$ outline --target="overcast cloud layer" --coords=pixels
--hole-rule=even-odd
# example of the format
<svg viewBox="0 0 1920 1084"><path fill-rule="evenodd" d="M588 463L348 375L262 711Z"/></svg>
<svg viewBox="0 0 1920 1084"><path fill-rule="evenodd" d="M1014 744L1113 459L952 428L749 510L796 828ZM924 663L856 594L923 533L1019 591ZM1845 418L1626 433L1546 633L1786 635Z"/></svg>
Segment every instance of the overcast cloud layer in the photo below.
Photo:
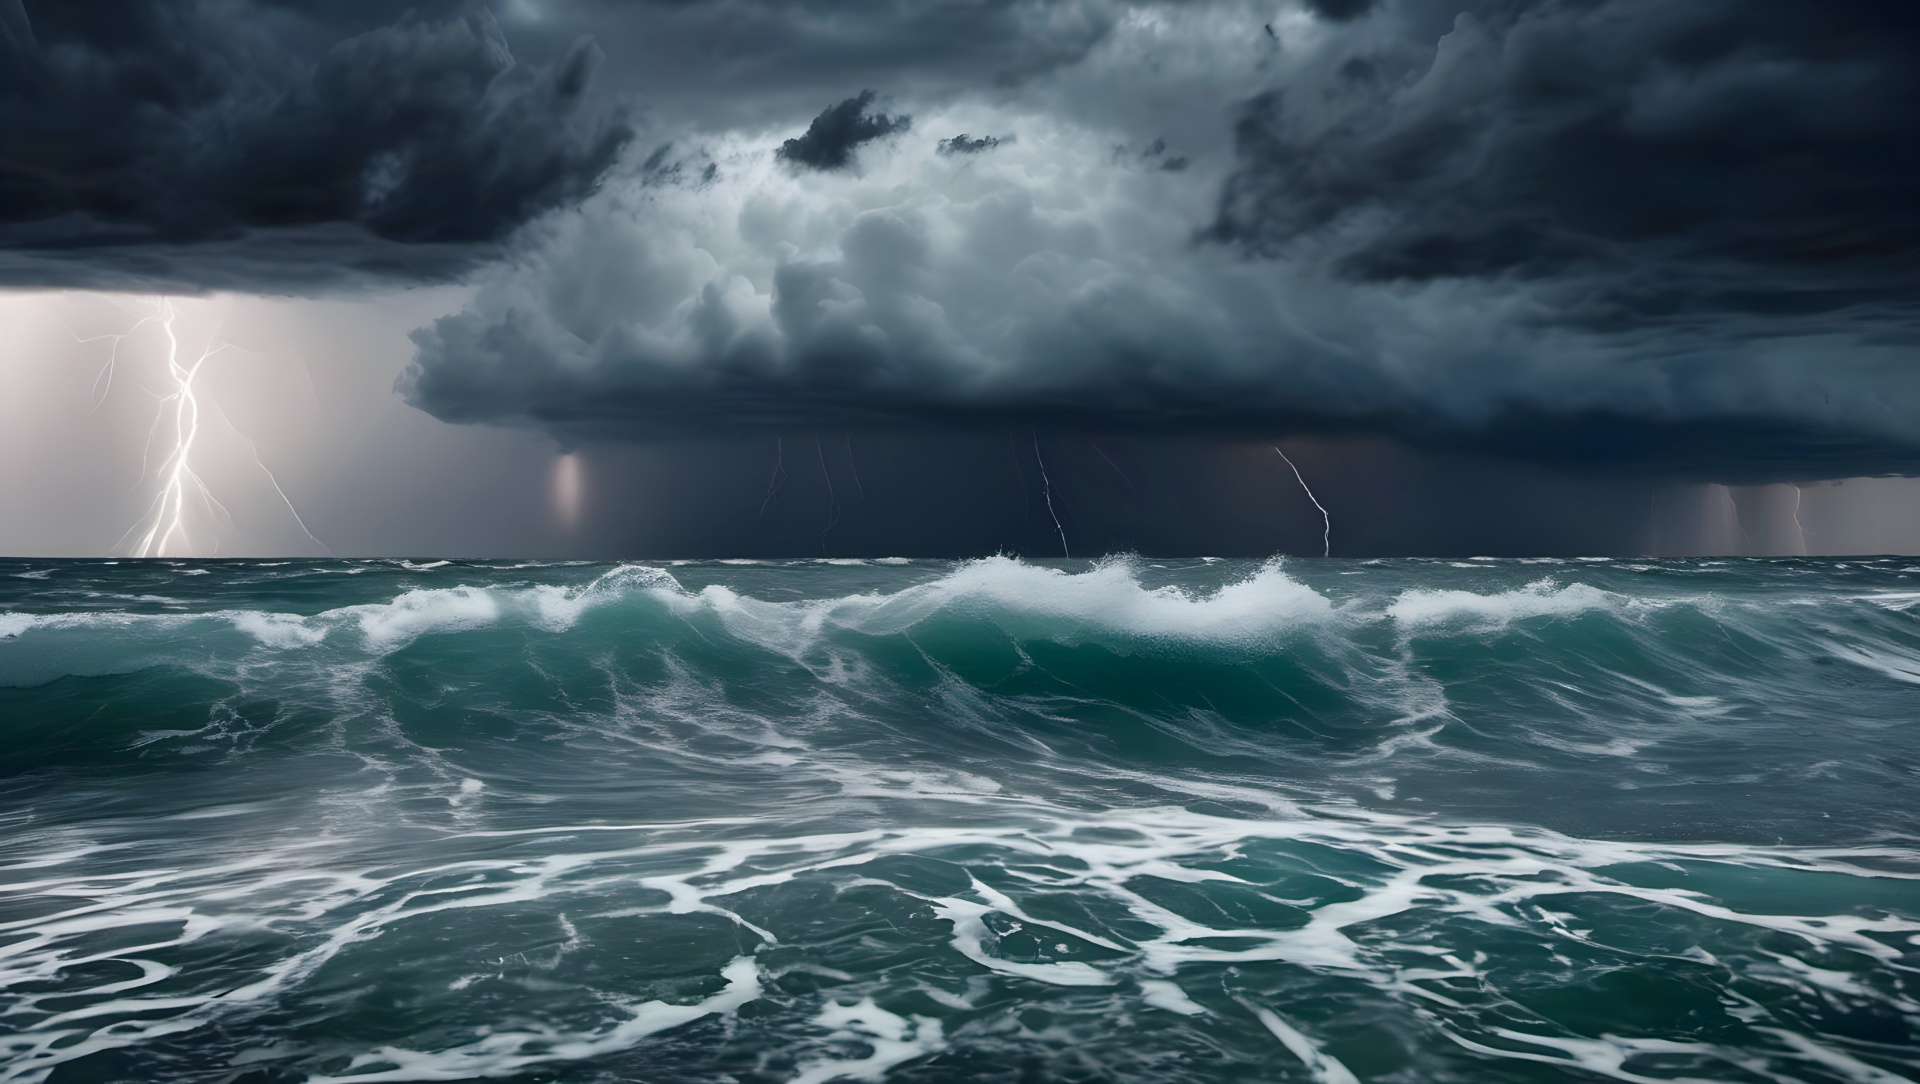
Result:
<svg viewBox="0 0 1920 1084"><path fill-rule="evenodd" d="M464 271L522 223L544 211L578 201L613 161L629 133L616 118L587 104L589 85L604 55L589 39L578 39L541 69L518 65L496 20L484 7L409 14L389 25L369 24L375 5L223 0L90 0L85 4L0 2L0 132L0 281L20 285L249 289L304 288L377 278L438 278Z"/></svg>
<svg viewBox="0 0 1920 1084"><path fill-rule="evenodd" d="M1537 459L1781 478L1920 468L1920 26L1911 5L1893 0L1325 0L872 2L504 0L494 10L441 4L395 24L379 4L129 3L124 37L31 2L8 47L28 59L7 82L0 277L77 281L150 265L213 286L260 274L307 288L354 275L446 276L500 251L468 309L421 330L402 394L447 421L537 425L566 441L948 423L1261 434L1356 431ZM14 122L51 102L98 136L74 140Z"/></svg>

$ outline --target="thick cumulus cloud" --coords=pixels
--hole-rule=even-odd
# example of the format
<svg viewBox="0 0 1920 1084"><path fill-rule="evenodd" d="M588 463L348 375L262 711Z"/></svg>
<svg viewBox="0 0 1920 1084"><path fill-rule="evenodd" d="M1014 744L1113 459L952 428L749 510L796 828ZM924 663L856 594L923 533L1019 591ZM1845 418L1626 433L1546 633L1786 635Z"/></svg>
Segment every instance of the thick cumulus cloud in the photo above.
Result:
<svg viewBox="0 0 1920 1084"><path fill-rule="evenodd" d="M603 56L588 39L575 40L538 68L516 64L496 20L482 7L440 5L390 24L391 6L226 0L107 0L83 4L6 2L3 26L9 60L0 83L0 283L252 288L322 284L368 275L439 276L461 271L526 220L585 195L613 161L628 134L620 121L588 100L588 86Z"/></svg>
<svg viewBox="0 0 1920 1084"><path fill-rule="evenodd" d="M778 162L802 125L684 133L645 170L556 221L464 311L421 331L403 393L442 419L537 424L564 435L619 436L935 422L1240 431L1362 430L1527 456L1785 474L1910 468L1920 461L1915 164L1912 17L1893 5L1775 0L1484 2L1140 5L1115 15L1085 52L1022 85L893 98L913 131L862 145L855 168L799 172ZM1019 133L987 153L954 154L953 132Z"/></svg>

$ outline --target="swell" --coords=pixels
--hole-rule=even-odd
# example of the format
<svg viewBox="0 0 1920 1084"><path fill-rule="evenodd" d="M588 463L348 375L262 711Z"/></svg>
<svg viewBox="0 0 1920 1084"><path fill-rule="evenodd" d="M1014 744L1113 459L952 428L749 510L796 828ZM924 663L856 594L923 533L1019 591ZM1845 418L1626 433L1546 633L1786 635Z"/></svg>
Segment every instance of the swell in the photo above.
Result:
<svg viewBox="0 0 1920 1084"><path fill-rule="evenodd" d="M355 594L219 570L181 583L63 571L29 582L0 622L0 1079L1768 1079L1878 1082L1918 1070L1920 860L1911 727L1917 594L1901 568L1329 564L419 568L343 575ZM47 603L39 584L147 597L122 609Z"/></svg>
<svg viewBox="0 0 1920 1084"><path fill-rule="evenodd" d="M663 567L622 565L579 585L470 583L406 589L386 599L302 613L253 608L153 614L126 611L0 612L0 686L29 687L67 676L94 676L170 666L217 678L246 667L377 662L409 649L431 650L473 641L492 649L550 643L578 650L670 648L694 639L780 656L822 679L860 667L859 658L905 645L963 673L976 663L988 672L1008 657L1027 667L1033 645L1070 652L1086 649L1109 659L1224 669L1319 652L1327 665L1310 679L1352 695L1355 683L1419 661L1441 666L1499 656L1507 678L1529 668L1558 681L1596 659L1618 665L1588 670L1589 686L1639 706L1712 711L1714 706L1663 686L1764 681L1783 662L1846 667L1854 680L1920 684L1920 648L1909 591L1843 595L1815 588L1792 595L1624 590L1546 578L1501 590L1347 585L1309 587L1273 561L1214 586L1146 585L1137 560L1110 559L1078 572L998 558L962 563L922 583L822 597L768 601L727 583L689 589ZM1398 706L1420 716L1433 711L1406 700Z"/></svg>
<svg viewBox="0 0 1920 1084"><path fill-rule="evenodd" d="M386 600L334 607L312 614L253 608L142 614L120 604L97 610L0 611L0 684L29 685L53 677L153 665L171 650L184 657L198 650L218 659L241 651L288 652L308 649L382 656L426 638L509 628L558 636L575 632L587 616L617 610L623 619L588 631L631 638L671 638L673 622L695 624L797 659L835 635L896 636L947 626L969 627L996 639L1098 645L1121 652L1216 650L1237 656L1284 649L1302 634L1363 638L1387 630L1397 641L1479 639L1520 629L1548 644L1577 648L1593 614L1658 638L1666 615L1688 610L1730 620L1752 635L1788 632L1797 624L1794 610L1813 604L1848 610L1855 638L1875 636L1872 619L1907 613L1920 593L1890 592L1838 597L1818 590L1751 602L1710 592L1641 594L1548 577L1503 590L1403 587L1377 593L1315 589L1291 577L1282 561L1271 561L1216 587L1146 586L1138 559L1107 559L1079 572L995 558L960 563L936 578L900 588L774 601L720 583L689 590L664 567L621 565L579 586L517 583L407 589ZM1907 681L1911 638L1893 637L1894 666L1884 659L1875 667Z"/></svg>
<svg viewBox="0 0 1920 1084"><path fill-rule="evenodd" d="M164 614L110 611L0 614L0 706L20 720L4 762L16 767L157 756L190 745L236 753L286 743L396 763L513 756L524 770L563 779L579 756L679 758L689 780L714 778L764 758L805 760L803 777L836 793L878 766L912 775L929 763L1015 785L1068 776L1085 789L1139 771L1304 785L1377 801L1475 803L1481 813L1539 821L1555 806L1588 811L1568 828L1677 833L1702 823L1761 839L1785 821L1875 838L1915 827L1903 791L1920 760L1907 723L1920 655L1910 590L1840 588L1824 573L1736 569L1715 579L1576 565L1458 573L1453 582L1422 565L1395 577L1363 566L1316 566L1312 584L1278 561L1184 582L1158 582L1146 561L1113 559L1076 571L1000 558L929 569L817 567L698 584L697 570L625 565L566 582L527 581L528 570L443 567L428 572L461 580L304 614L267 607ZM769 775L768 788L791 797L809 790Z"/></svg>

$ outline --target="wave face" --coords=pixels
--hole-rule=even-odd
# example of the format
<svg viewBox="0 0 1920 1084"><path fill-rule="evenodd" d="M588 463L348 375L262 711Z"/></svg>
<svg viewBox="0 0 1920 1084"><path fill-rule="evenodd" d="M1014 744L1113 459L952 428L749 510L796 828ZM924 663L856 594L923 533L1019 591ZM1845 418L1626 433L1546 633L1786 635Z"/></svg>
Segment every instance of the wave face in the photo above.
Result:
<svg viewBox="0 0 1920 1084"><path fill-rule="evenodd" d="M661 567L430 562L0 562L0 1081L1079 1081L1896 1081L1920 1075L1920 576L1906 561L1021 562L687 563Z"/></svg>

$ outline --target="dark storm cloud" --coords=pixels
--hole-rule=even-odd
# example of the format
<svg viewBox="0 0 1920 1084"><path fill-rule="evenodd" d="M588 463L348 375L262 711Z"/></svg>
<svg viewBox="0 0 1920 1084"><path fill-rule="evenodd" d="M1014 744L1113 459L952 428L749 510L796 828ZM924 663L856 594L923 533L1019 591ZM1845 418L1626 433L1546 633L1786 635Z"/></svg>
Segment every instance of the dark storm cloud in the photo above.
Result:
<svg viewBox="0 0 1920 1084"><path fill-rule="evenodd" d="M1307 0L1307 7L1322 17L1336 21L1345 21L1357 18L1365 14L1375 6L1376 0Z"/></svg>
<svg viewBox="0 0 1920 1084"><path fill-rule="evenodd" d="M798 168L821 170L845 169L852 164L854 153L860 145L910 130L910 116L868 112L876 96L874 91L867 90L822 110L802 135L785 140L774 153L777 158Z"/></svg>
<svg viewBox="0 0 1920 1084"><path fill-rule="evenodd" d="M1872 305L1909 314L1920 293L1920 115L1920 21L1911 5L1861 2L1810 4L1794 0L1614 1L1509 5L1480 18L1466 13L1436 51L1360 42L1311 77L1256 99L1236 127L1240 167L1226 184L1214 235L1266 256L1309 251L1347 278L1378 281L1508 277L1542 285L1549 318L1627 329L1701 320L1834 313Z"/></svg>
<svg viewBox="0 0 1920 1084"><path fill-rule="evenodd" d="M605 75L609 84L657 106L661 123L687 123L706 128L784 124L803 119L851 88L873 85L897 94L934 95L1016 87L1083 60L1135 6L1121 0L727 0L541 0L539 19L509 21L516 41L559 43L569 35L591 32L618 61Z"/></svg>
<svg viewBox="0 0 1920 1084"><path fill-rule="evenodd" d="M470 307L418 332L419 354L399 384L410 401L446 420L541 426L566 440L777 431L797 427L1023 424L1211 433L1358 432L1526 458L1723 471L1909 470L1920 448L1920 122L1914 9L1870 0L1196 0L872 0L517 0L484 9L444 1L396 23L388 4L282 0L29 6L31 37L0 2L1 45L31 58L0 87L0 281L97 283L138 278L223 286L459 272L492 255ZM614 100L632 100L645 139L623 163Z"/></svg>
<svg viewBox="0 0 1920 1084"><path fill-rule="evenodd" d="M1860 3L1813 7L1777 0L1477 2L1405 1L1389 5L1137 5L1081 57L1025 88L903 101L925 126L968 132L1018 127L1022 142L940 169L954 145L901 139L868 145L859 171L784 175L762 168L778 146L749 132L719 137L726 180L700 194L597 198L463 312L424 330L402 388L414 403L448 420L513 422L595 437L823 426L1019 424L1218 433L1379 432L1417 443L1537 459L1732 474L1910 469L1920 462L1920 331L1912 22L1903 9ZM820 119L859 119L868 106L857 98Z"/></svg>
<svg viewBox="0 0 1920 1084"><path fill-rule="evenodd" d="M612 163L628 131L586 98L602 54L588 39L576 40L538 70L517 65L494 18L482 8L408 15L395 24L370 26L367 6L119 0L85 5L36 4L26 10L33 32L24 51L9 21L8 40L24 57L0 89L0 282L87 285L145 280L168 286L298 286L371 275L436 276L460 270L528 219L585 195Z"/></svg>

